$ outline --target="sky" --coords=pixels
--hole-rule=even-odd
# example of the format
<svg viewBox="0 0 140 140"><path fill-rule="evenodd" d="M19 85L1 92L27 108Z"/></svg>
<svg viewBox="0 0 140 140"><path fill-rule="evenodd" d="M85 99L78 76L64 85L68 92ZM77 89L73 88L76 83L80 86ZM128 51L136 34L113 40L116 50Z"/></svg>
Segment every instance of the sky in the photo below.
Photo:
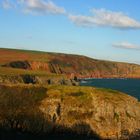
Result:
<svg viewBox="0 0 140 140"><path fill-rule="evenodd" d="M22 49L37 50L49 52L56 52L76 54L85 55L93 58L100 59L125 62L134 63L140 64L140 7L139 9L140 1L138 0L73 0L0 0L0 48L11 48Z"/></svg>

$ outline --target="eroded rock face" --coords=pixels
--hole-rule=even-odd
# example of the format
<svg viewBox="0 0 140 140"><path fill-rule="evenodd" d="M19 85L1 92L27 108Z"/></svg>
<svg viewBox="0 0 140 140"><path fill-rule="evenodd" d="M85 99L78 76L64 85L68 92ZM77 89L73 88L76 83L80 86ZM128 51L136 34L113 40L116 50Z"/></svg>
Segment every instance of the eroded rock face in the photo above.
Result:
<svg viewBox="0 0 140 140"><path fill-rule="evenodd" d="M0 85L0 129L4 129L12 131L14 130L18 132L22 133L26 132L34 134L53 134L61 134L67 136L67 134L76 135L83 135L87 138L94 138L116 140L129 140L133 139L138 140L140 139L140 103L134 98L125 94L116 91L110 90L92 88L88 87L66 86L52 86L44 87L37 85L23 85L19 86L13 85L10 86L6 85Z"/></svg>
<svg viewBox="0 0 140 140"><path fill-rule="evenodd" d="M24 83L27 84L31 83L34 84L38 83L38 78L37 80L36 76L32 75L23 75L21 76L22 78Z"/></svg>
<svg viewBox="0 0 140 140"><path fill-rule="evenodd" d="M44 70L48 72L50 72L50 71L48 63L44 62L43 62L31 61L33 62L29 62L32 70Z"/></svg>
<svg viewBox="0 0 140 140"><path fill-rule="evenodd" d="M65 126L68 128L73 128L73 131L77 131L78 133L95 134L101 139L132 139L136 138L140 139L140 103L134 98L123 94L115 95L114 96L105 94L105 95L101 93L97 95L93 90L93 93L89 93L90 95L89 99L86 100L88 101L82 102L84 101L79 101L73 96L79 96L78 98L85 98L78 95L72 95L72 97L64 97L63 99L59 97L53 97L47 98L44 100L42 102L40 109L48 120L53 123L61 126ZM80 124L86 124L84 125L89 127L87 129L83 126ZM76 128L76 130L74 126L78 126ZM83 99L78 99L81 100L85 100Z"/></svg>
<svg viewBox="0 0 140 140"><path fill-rule="evenodd" d="M7 67L17 68L24 69L31 69L31 67L28 61L13 61L9 63L8 63L2 66Z"/></svg>
<svg viewBox="0 0 140 140"><path fill-rule="evenodd" d="M14 75L9 76L5 75L0 75L0 83L11 84L19 84L23 83L28 84L34 84L39 83L39 78L37 76L25 74L26 75L18 75L14 76Z"/></svg>
<svg viewBox="0 0 140 140"><path fill-rule="evenodd" d="M61 77L59 78L55 77L57 78L53 77L55 78L50 78L46 76L38 76L27 74L23 74L25 75L9 75L11 76L4 75L0 75L0 83L9 84L22 84L20 83L24 84L22 83L27 84L36 84L51 85L62 85L75 86L79 85L79 82L74 80L75 79L68 79Z"/></svg>
<svg viewBox="0 0 140 140"><path fill-rule="evenodd" d="M100 61L92 59L85 57L75 56L59 55L55 59L55 56L52 60L46 59L43 60L45 61L30 60L26 59L28 60L11 61L0 66L7 67L9 67L21 69L32 70L46 71L48 73L60 74L64 74L68 76L69 78L73 78L76 76L79 78L122 78L140 78L140 67L139 65L120 63L110 62L104 61Z"/></svg>

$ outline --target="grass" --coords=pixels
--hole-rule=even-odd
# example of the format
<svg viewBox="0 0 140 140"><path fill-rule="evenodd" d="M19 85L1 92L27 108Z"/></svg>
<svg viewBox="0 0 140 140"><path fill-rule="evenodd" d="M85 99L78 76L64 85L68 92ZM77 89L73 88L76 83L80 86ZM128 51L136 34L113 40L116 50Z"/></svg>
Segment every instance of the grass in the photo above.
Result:
<svg viewBox="0 0 140 140"><path fill-rule="evenodd" d="M55 64L53 65L58 66L61 68L66 72L75 73L73 72L79 73L79 71L85 75L89 74L88 75L88 76L94 73L97 78L101 73L101 76L106 77L125 77L130 78L128 77L135 78L140 78L140 66L135 64L130 64L118 62L114 62L98 60L93 59L83 56L73 55L54 53L50 53L37 51L27 50L26 50L6 49L0 49L0 65L8 63L12 61L21 61L26 60L30 62L34 61L35 62L41 62Z"/></svg>
<svg viewBox="0 0 140 140"><path fill-rule="evenodd" d="M38 107L41 101L45 98L46 98L46 93L47 89L45 87L37 85L25 85L19 84L21 85L0 85L0 128L8 130L12 129L13 130L21 130L26 132L27 131L34 133L38 132L42 127L45 121L43 116Z"/></svg>
<svg viewBox="0 0 140 140"><path fill-rule="evenodd" d="M98 88L78 86L54 86L52 85L47 87L48 91L47 93L48 97L53 98L61 98L61 100L67 100L67 103L72 104L73 102L76 106L76 103L78 103L77 106L84 106L85 104L85 108L87 108L91 106L91 102L94 97L94 99L98 98L98 100L103 101L105 101L113 104L117 106L124 102L126 100L126 96L129 100L130 96L128 95L126 95L118 91L113 90L109 89Z"/></svg>
<svg viewBox="0 0 140 140"><path fill-rule="evenodd" d="M101 100L103 100L107 101L112 102L115 104L120 103L118 102L125 101L123 100L127 98L126 97L130 98L130 96L128 95L126 95L118 91L108 89L98 88L90 87L78 86L74 86L56 85L50 85L44 86L36 84L35 85L29 84L19 84L13 85L9 84L7 85L1 84L0 87L0 93L14 93L14 92L18 94L19 93L26 93L26 92L30 94L35 93L39 94L41 91L41 93L45 91L42 89L46 89L47 93L47 97L52 98L62 98L75 99L80 101L81 102L87 102L93 98L99 98L101 102Z"/></svg>
<svg viewBox="0 0 140 140"><path fill-rule="evenodd" d="M24 101L24 97L29 97L28 99L33 100L31 101L37 102L43 99L44 97L45 99L47 89L45 87L38 85L27 84L29 85L22 84L16 85L12 85L8 84L10 85L0 85L0 95L8 96L7 97L7 98L11 96L15 96L15 98L21 97L19 98L22 98L22 96ZM21 103L22 105L22 102Z"/></svg>
<svg viewBox="0 0 140 140"><path fill-rule="evenodd" d="M21 61L23 60L36 61L44 62L48 62L49 60L50 55L48 53L44 52L37 51L27 50L10 49L2 49L1 47L0 52L0 64L4 64L12 61L22 60Z"/></svg>
<svg viewBox="0 0 140 140"><path fill-rule="evenodd" d="M129 102L129 96L121 93L117 91L112 92L112 90L89 87L73 86L56 86L52 85L46 86L27 84L19 84L13 85L9 84L5 85L4 84L0 84L0 128L4 123L6 127L8 126L6 124L10 125L10 128L14 128L20 125L23 129L25 123L27 127L24 128L34 131L39 131L43 129L46 123L44 119L44 113L43 115L39 108L41 105L45 108L47 108L49 102L53 109L53 103L55 108L55 106L58 102L60 104L62 108L65 107L65 109L63 109L65 116L66 120L65 121L69 123L74 123L72 122L86 120L93 117L95 112L98 106L102 107L102 101L104 102L108 102L114 106L114 104L118 106L122 107L121 100L123 100L123 105L128 100ZM106 117L105 119L102 115L98 117L100 122L106 122ZM119 121L119 114L118 114L114 112L114 120ZM47 125L45 128L52 127ZM128 113L126 114L129 118L130 117ZM5 120L9 122L5 124Z"/></svg>
<svg viewBox="0 0 140 140"><path fill-rule="evenodd" d="M24 100L24 97L29 103L29 101L34 104L42 100L46 97L48 98L52 98L61 99L62 102L65 98L65 101L69 104L73 104L73 103L78 106L85 106L85 108L87 108L91 106L91 102L93 98L99 98L101 102L101 100L105 100L110 102L110 101L117 104L117 103L121 101L120 97L124 95L116 91L112 92L111 91L113 90L95 88L91 87L72 86L59 86L53 85L45 86L37 85L28 84L30 85L25 84L21 84L11 85L12 84L6 85L2 85L1 83L0 88L0 96L3 97L3 95L8 103L7 98L8 100L11 95L13 99L15 95L15 101L13 102L17 102L19 98L16 97L20 97L20 100ZM0 99L0 102L6 101L4 99ZM115 97L114 95L115 93ZM22 105L22 102L21 103Z"/></svg>
<svg viewBox="0 0 140 140"><path fill-rule="evenodd" d="M64 77L64 75L58 74L49 73L45 71L37 70L30 70L18 69L14 68L0 67L0 75L14 76L21 75L27 75L25 74L29 75L42 76L47 76L48 78L59 77Z"/></svg>

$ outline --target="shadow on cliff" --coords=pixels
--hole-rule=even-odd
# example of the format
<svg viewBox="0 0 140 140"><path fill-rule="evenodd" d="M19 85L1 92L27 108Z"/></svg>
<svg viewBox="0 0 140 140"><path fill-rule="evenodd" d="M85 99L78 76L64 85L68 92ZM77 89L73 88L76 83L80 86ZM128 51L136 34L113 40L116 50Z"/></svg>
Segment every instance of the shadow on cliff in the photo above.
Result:
<svg viewBox="0 0 140 140"><path fill-rule="evenodd" d="M47 95L46 93L47 89L43 87L33 86L26 86L23 88L22 86L16 87L14 86L9 88L9 87L0 85L0 90L0 140L12 140L10 139L19 140L43 140L47 139L54 140L58 139L65 140L85 140L90 139L97 140L97 136L92 132L92 130L89 125L83 122L80 122L75 124L71 126L67 125L68 126L61 126L57 124L58 123L53 121L53 120L54 119L49 116L44 116L44 115L40 110L38 106L40 105L40 101L42 101Z"/></svg>
<svg viewBox="0 0 140 140"><path fill-rule="evenodd" d="M92 133L90 128L89 125L83 124L79 124L72 127L73 128L69 128L62 126L57 126L53 127L53 129L49 132L42 132L44 131L40 129L40 131L38 132L32 132L32 130L29 132L18 129L10 129L4 128L6 129L1 128L0 131L0 140L12 140L10 139L19 140L51 140L59 140L57 139L64 140L98 140L100 139L96 135ZM48 123L48 125L54 126L53 125L53 124ZM80 131L81 130L83 131Z"/></svg>

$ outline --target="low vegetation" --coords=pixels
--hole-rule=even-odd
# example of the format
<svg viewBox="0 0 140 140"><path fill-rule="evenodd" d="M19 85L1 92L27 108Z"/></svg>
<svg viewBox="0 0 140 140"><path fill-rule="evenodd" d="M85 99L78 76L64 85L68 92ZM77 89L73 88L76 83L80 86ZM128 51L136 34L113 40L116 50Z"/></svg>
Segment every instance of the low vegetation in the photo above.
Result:
<svg viewBox="0 0 140 140"><path fill-rule="evenodd" d="M0 67L0 75L16 76L19 75L26 75L24 74L29 75L42 76L46 76L51 78L56 77L61 77L64 75L57 74L49 73L45 71L37 70L32 70L18 69L14 68Z"/></svg>
<svg viewBox="0 0 140 140"><path fill-rule="evenodd" d="M51 53L32 51L22 50L4 49L0 49L0 74L10 74L9 70L13 74L18 73L22 74L26 72L29 74L46 75L49 73L60 74L65 74L69 76L74 73L76 76L83 77L93 77L100 78L98 77L109 78L118 78L122 77L129 78L140 78L140 66L135 64L132 64L117 62L106 61L93 59L88 57L77 55L64 54L56 53ZM15 70L9 68L10 67L9 63L13 63L15 62L22 62L20 63L26 62L30 64L29 69L24 70L18 69L17 70L14 64L14 66ZM3 68L2 67L4 66L8 66L9 69ZM18 63L16 67L19 67Z"/></svg>
<svg viewBox="0 0 140 140"><path fill-rule="evenodd" d="M77 77L113 77L117 78L122 77L140 78L140 65L104 61L96 60L83 56L41 52L21 50L0 49L0 130L5 131L28 132L34 134L52 134L56 133L60 134L61 132L66 134L87 135L97 136L104 139L117 138L117 139L122 137L122 132L130 132L124 138L139 134L140 122L140 105L137 99L130 96L114 90L108 89L90 87L76 86L78 82Z"/></svg>
<svg viewBox="0 0 140 140"><path fill-rule="evenodd" d="M135 98L129 96L124 94L117 91L113 91L108 89L103 89L90 87L50 85L44 86L36 84L35 85L31 84L0 84L0 130L9 131L13 131L25 133L30 133L36 135L57 134L61 134L84 135L88 136L106 138L115 136L117 137L121 137L120 132L123 130L118 126L121 122L124 128L123 129L128 129L130 135L134 129L139 125L139 119L140 114L139 110L139 104ZM131 124L138 124L136 126ZM135 115L132 110L136 113ZM131 128L128 127L131 126ZM118 136L115 135L118 134Z"/></svg>

